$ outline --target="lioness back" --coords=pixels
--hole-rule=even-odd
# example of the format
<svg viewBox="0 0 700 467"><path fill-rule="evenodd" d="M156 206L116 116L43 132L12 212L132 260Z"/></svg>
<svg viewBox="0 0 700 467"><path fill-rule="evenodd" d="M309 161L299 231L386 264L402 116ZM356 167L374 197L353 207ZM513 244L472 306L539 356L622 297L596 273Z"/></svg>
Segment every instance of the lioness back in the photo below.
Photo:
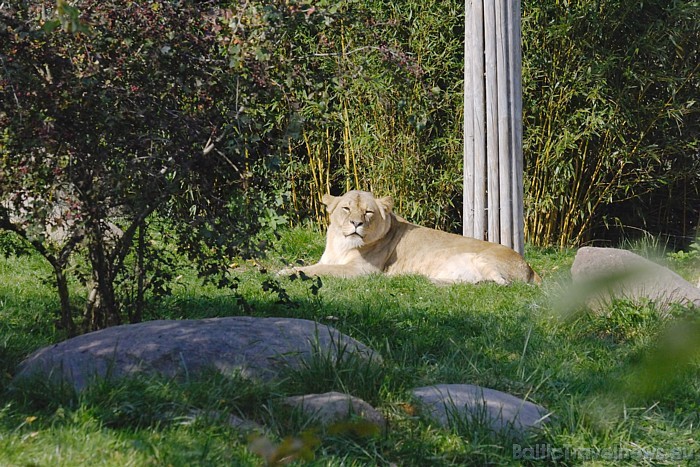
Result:
<svg viewBox="0 0 700 467"><path fill-rule="evenodd" d="M390 274L422 274L437 282L455 283L460 282L474 283L484 281L493 281L503 285L515 281L534 282L539 283L539 278L519 254L513 250L502 245L415 225L399 219L397 228L404 231L396 245L396 253L393 258L387 265L386 272Z"/></svg>
<svg viewBox="0 0 700 467"><path fill-rule="evenodd" d="M282 273L301 271L310 275L328 275L346 277L375 273L400 274L421 274L436 282L445 283L493 281L502 284L519 281L540 283L540 279L519 254L505 246L419 226L409 223L392 212L393 201L390 197L376 198L369 192L351 191L340 197L326 195L322 198L330 217L325 250L318 264L280 272Z"/></svg>

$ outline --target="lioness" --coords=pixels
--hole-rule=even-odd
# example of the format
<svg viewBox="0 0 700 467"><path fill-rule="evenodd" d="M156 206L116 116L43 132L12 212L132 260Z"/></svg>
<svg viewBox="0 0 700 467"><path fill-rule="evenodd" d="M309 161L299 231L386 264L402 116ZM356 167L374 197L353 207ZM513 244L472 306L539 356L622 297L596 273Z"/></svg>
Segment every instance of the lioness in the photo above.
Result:
<svg viewBox="0 0 700 467"><path fill-rule="evenodd" d="M372 193L361 191L351 191L338 198L327 194L322 198L330 217L325 250L319 262L315 265L282 270L280 274L300 272L310 275L325 275L347 277L384 272L388 274L421 274L438 283L447 283L493 281L499 284L507 284L513 281L541 283L539 277L517 252L501 245L419 226L409 223L392 212L393 201L391 197L375 198Z"/></svg>

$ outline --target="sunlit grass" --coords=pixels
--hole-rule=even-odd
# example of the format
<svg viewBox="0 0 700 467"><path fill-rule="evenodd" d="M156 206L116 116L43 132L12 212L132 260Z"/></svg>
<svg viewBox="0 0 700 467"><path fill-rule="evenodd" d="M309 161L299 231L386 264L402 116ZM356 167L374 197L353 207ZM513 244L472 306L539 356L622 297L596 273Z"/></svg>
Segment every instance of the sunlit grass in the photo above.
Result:
<svg viewBox="0 0 700 467"><path fill-rule="evenodd" d="M526 257L545 280L542 288L518 283L504 288L493 284L436 286L420 276L371 276L349 280L324 278L321 283L274 276L284 264L301 259L311 264L323 251L323 234L311 228L282 233L285 246L256 263L242 261L231 265L240 280L237 290L220 290L200 283L193 271L181 270L170 298L149 305L146 317L176 319L244 315L304 318L330 325L374 348L384 359L380 366L350 359L340 365L320 352L307 365L276 385L264 385L229 375L210 374L185 383L156 379L138 379L94 387L77 397L49 387L40 395L6 388L19 361L32 350L62 338L52 330L57 304L47 276L47 266L35 257L0 259L0 341L3 401L0 411L0 465L263 465L262 459L249 451L249 434L227 424L231 414L267 427L262 435L273 445L303 433L317 441L314 465L466 465L539 463L525 458L514 459L514 440L488 434L466 423L445 430L420 417L409 394L414 387L440 383L465 383L486 386L537 402L553 412L554 420L543 432L519 441L519 449L542 444L591 455L593 461L615 452L656 453L646 458L621 459L628 464L677 464L658 455L660 449L687 455L699 452L698 361L691 356L658 391L634 392L648 378L650 365L666 360L650 360L668 324L657 317L653 304L637 305L618 301L599 315L584 310L565 319L557 307L566 288L573 252L528 248ZM343 390L373 403L388 419L390 428L386 435L366 437L324 432L284 408L279 401L287 395ZM691 323L698 310L678 310L674 313Z"/></svg>

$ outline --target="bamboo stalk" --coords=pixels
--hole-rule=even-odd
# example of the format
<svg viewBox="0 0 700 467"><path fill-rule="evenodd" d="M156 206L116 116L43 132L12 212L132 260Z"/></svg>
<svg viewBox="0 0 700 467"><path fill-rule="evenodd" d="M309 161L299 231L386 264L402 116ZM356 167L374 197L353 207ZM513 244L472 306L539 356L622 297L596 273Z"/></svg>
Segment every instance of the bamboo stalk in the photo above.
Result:
<svg viewBox="0 0 700 467"><path fill-rule="evenodd" d="M326 129L326 139L327 155L325 175L325 184L326 188L325 193L330 194L331 190L330 181L330 173L331 167L332 151L330 141L330 134L328 126Z"/></svg>
<svg viewBox="0 0 700 467"><path fill-rule="evenodd" d="M509 82L512 78L509 61L509 56L508 11L504 2L497 1L495 5L495 28L494 33L496 49L496 72L497 112L498 116L496 122L498 138L497 152L498 156L497 179L493 181L498 184L498 199L499 205L498 216L499 238L500 243L509 247L513 248L513 209L512 184L511 133L513 129L511 125L510 110L510 103L511 99Z"/></svg>
<svg viewBox="0 0 700 467"><path fill-rule="evenodd" d="M496 36L495 32L496 14L495 0L484 0L484 32L485 60L486 118L486 146L487 168L488 241L500 243L499 211L498 162L498 100L496 54Z"/></svg>
<svg viewBox="0 0 700 467"><path fill-rule="evenodd" d="M351 138L350 133L350 127L348 119L347 108L346 102L344 99L343 104L343 142L345 169L345 192L352 190L350 181L351 171L351 153L350 142Z"/></svg>
<svg viewBox="0 0 700 467"><path fill-rule="evenodd" d="M511 122L512 187L513 209L513 249L523 256L524 252L524 189L523 185L524 173L522 143L522 61L521 38L521 0L508 1L508 15L509 21L508 26L509 48L508 52L510 75L509 73L510 93L511 97L509 111Z"/></svg>
<svg viewBox="0 0 700 467"><path fill-rule="evenodd" d="M467 38L471 38L475 35L474 21L473 17L474 13L473 2L465 0L465 31L464 54L465 65L464 70L464 159L463 170L464 174L463 191L463 236L475 237L475 150L474 91L475 85L473 78L475 65L470 50L471 43Z"/></svg>
<svg viewBox="0 0 700 467"><path fill-rule="evenodd" d="M311 171L311 186L310 192L311 206L315 220L318 224L321 218L320 210L318 205L320 186L317 182L318 179L316 169L316 160L314 157L309 138L308 133L304 130L303 137L309 159L309 164ZM297 208L296 204L294 208Z"/></svg>
<svg viewBox="0 0 700 467"><path fill-rule="evenodd" d="M486 154L485 150L486 138L484 126L485 104L484 65L484 8L481 0L473 0L472 5L472 24L471 53L473 96L474 148L474 238L485 239L486 223Z"/></svg>

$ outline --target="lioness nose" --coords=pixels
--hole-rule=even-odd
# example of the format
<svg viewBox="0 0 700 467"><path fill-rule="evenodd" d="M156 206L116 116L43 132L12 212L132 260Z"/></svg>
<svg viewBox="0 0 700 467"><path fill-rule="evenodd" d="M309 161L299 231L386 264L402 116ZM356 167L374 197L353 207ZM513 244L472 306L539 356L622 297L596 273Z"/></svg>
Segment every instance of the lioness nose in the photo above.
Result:
<svg viewBox="0 0 700 467"><path fill-rule="evenodd" d="M351 224L356 228L363 225L363 222L361 221L354 221L350 220Z"/></svg>

